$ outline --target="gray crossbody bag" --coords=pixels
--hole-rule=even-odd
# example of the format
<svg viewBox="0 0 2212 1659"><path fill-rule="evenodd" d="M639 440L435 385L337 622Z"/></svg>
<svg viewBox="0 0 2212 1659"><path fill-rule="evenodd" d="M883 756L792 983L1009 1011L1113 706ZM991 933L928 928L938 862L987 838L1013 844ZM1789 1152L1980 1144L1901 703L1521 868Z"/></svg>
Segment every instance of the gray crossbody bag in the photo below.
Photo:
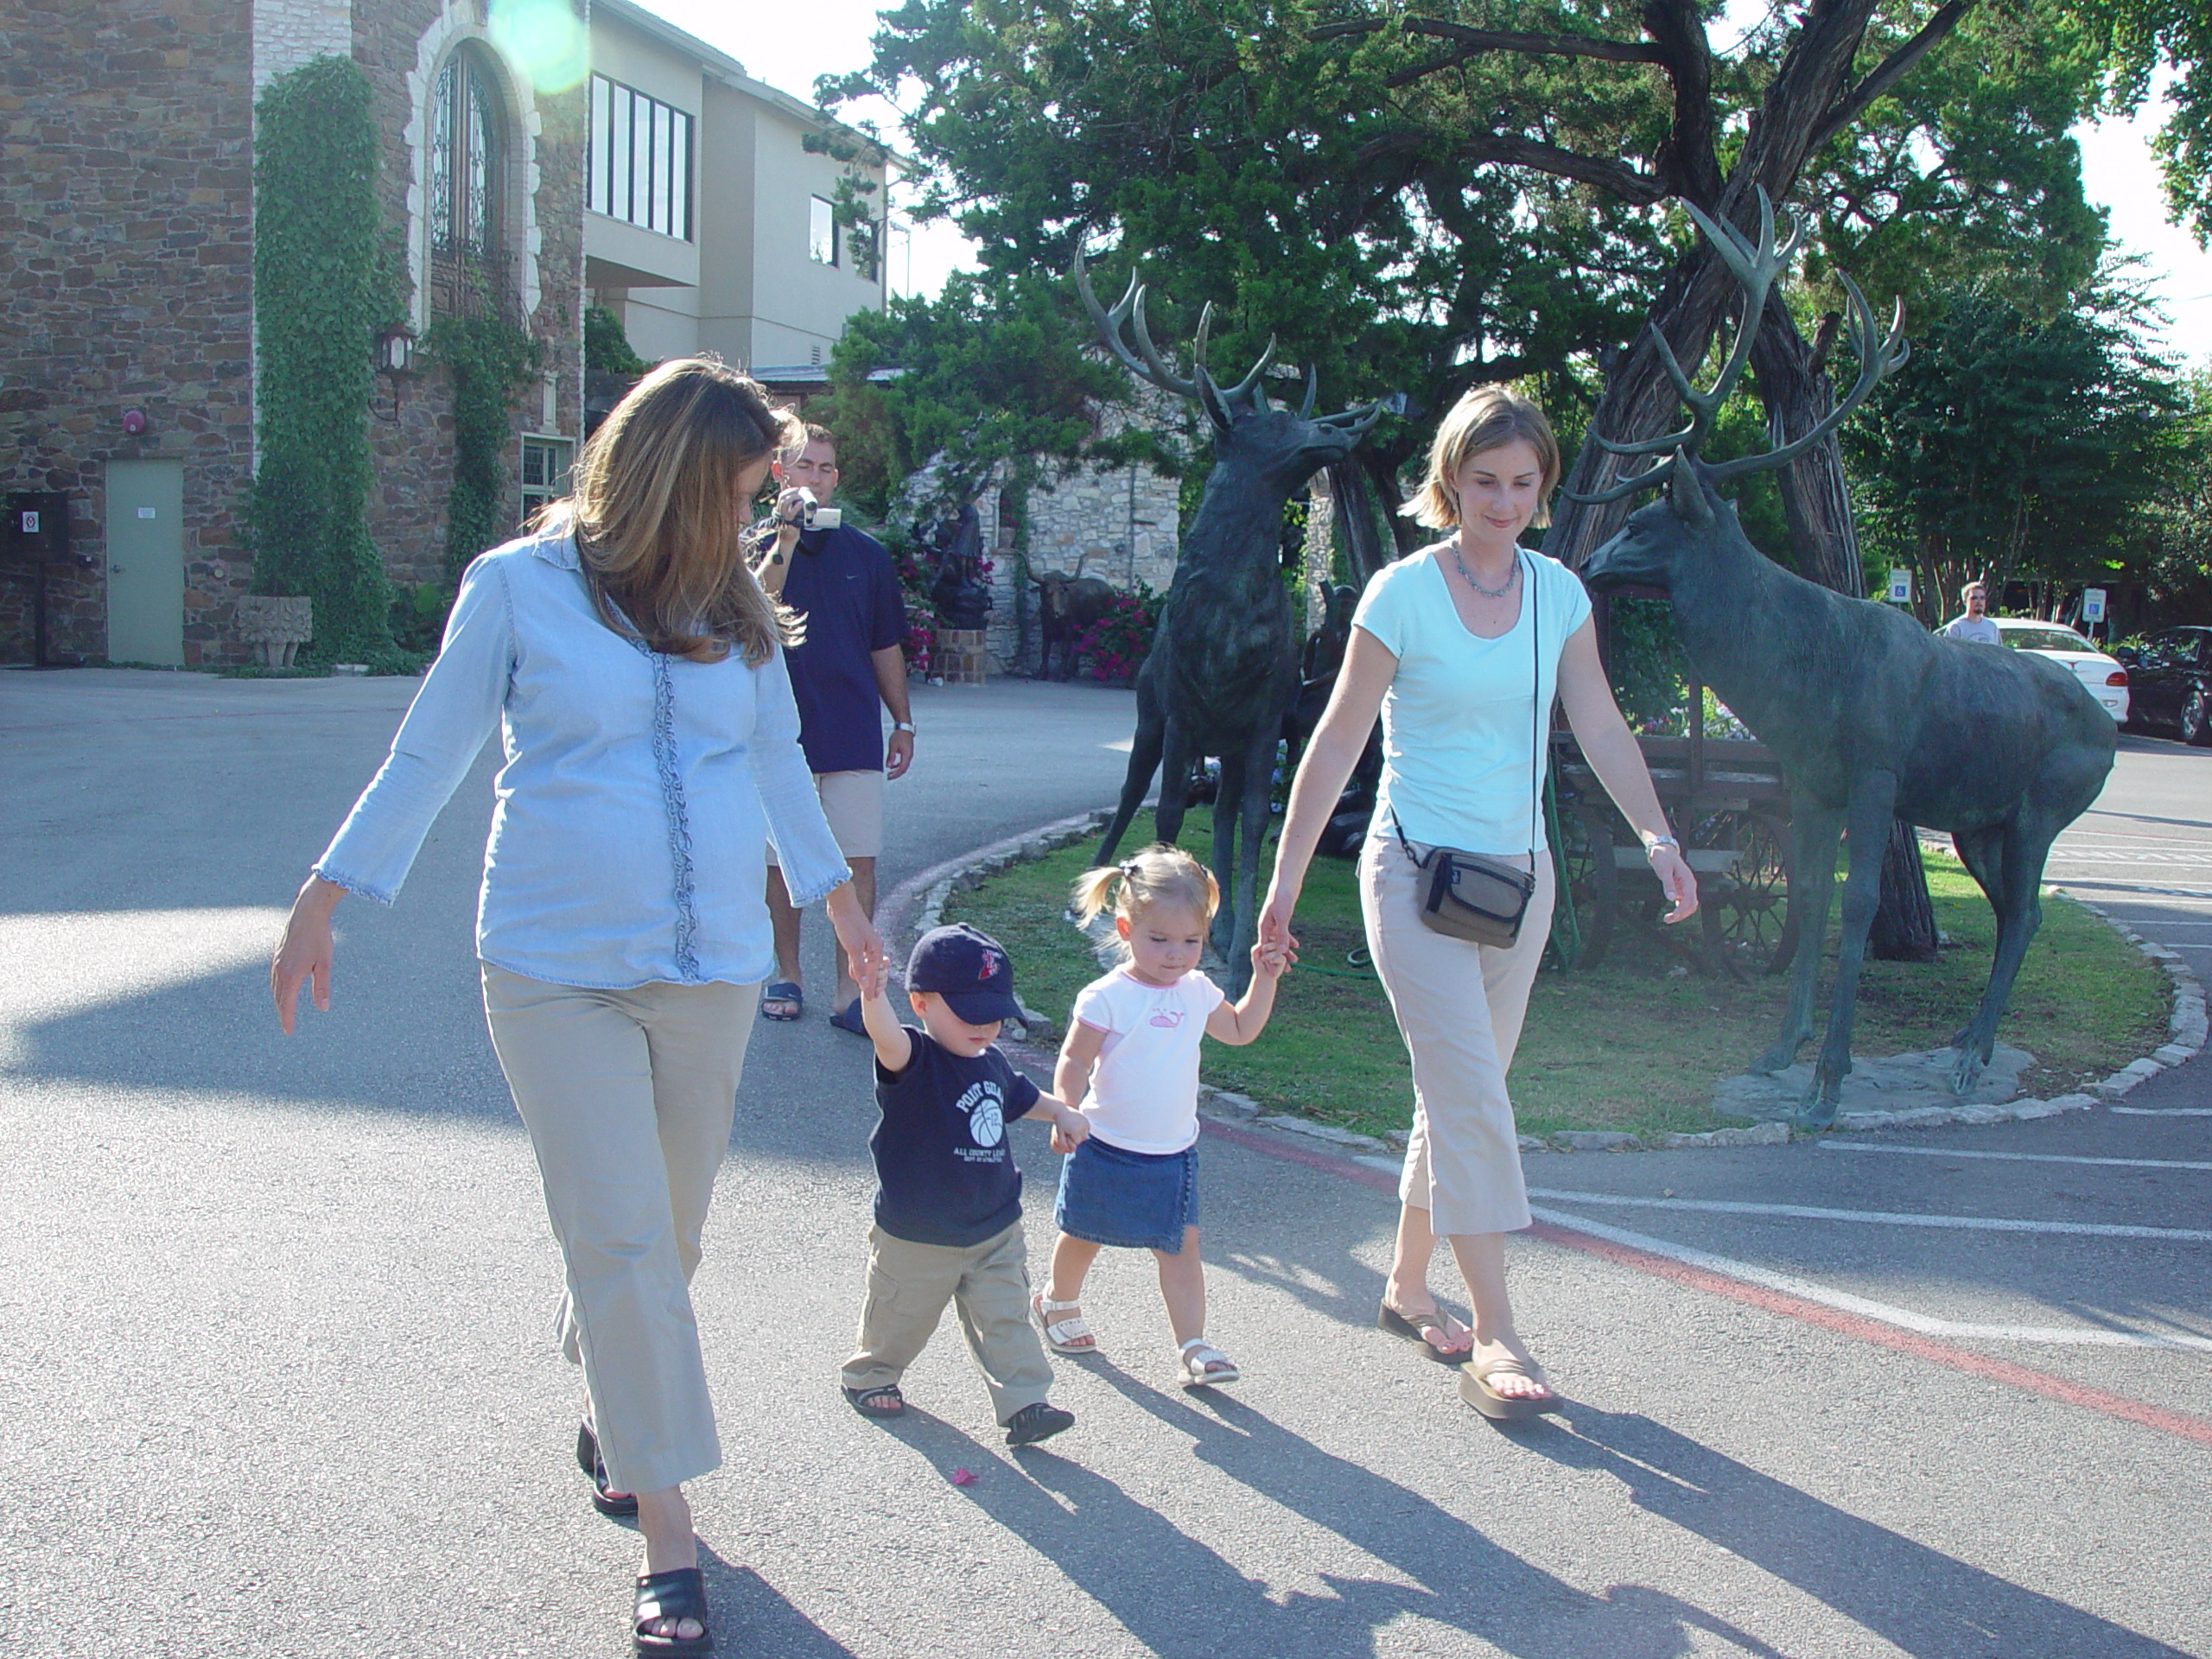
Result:
<svg viewBox="0 0 2212 1659"><path fill-rule="evenodd" d="M1405 854L1428 878L1418 895L1420 919L1432 931L1472 943L1505 948L1516 944L1536 886L1535 874L1494 856L1436 845L1419 854L1405 836L1393 810L1393 828ZM1532 637L1532 789L1530 864L1535 864L1537 817L1541 808L1544 753L1541 738L1540 624L1532 574L1524 590Z"/></svg>

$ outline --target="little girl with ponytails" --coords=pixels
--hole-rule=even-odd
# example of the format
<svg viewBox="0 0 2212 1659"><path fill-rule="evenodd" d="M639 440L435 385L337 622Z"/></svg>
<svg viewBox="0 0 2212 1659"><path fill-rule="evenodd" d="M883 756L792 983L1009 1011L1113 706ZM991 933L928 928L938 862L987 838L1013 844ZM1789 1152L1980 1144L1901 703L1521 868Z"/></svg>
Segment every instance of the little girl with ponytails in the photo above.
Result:
<svg viewBox="0 0 2212 1659"><path fill-rule="evenodd" d="M1056 1069L1054 1093L1083 1110L1091 1134L1063 1163L1055 1217L1058 1230L1046 1283L1031 1304L1047 1344L1060 1355L1087 1356L1098 1346L1078 1307L1084 1280L1102 1247L1147 1248L1154 1251L1185 1388L1234 1382L1241 1372L1205 1336L1205 1291L1200 1257L1197 1173L1198 1053L1203 1035L1242 1046L1256 1039L1268 1020L1281 976L1295 957L1287 950L1252 948L1253 977L1244 997L1234 1003L1198 967L1219 895L1215 878L1187 852L1157 844L1117 867L1090 869L1074 884L1074 908L1086 924L1111 906L1122 963L1079 993Z"/></svg>

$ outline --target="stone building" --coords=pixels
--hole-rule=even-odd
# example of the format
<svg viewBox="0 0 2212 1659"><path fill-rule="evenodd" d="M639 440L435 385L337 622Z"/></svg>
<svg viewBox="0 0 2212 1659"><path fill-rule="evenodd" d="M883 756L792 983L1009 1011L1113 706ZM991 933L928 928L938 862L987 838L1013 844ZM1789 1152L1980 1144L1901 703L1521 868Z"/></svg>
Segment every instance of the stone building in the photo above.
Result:
<svg viewBox="0 0 2212 1659"><path fill-rule="evenodd" d="M418 334L481 272L543 345L550 372L515 420L516 455L526 434L574 435L580 422L583 92L537 90L491 34L479 0L29 0L0 22L0 491L57 493L66 504L73 564L43 571L49 659L213 664L243 660L233 614L252 577L240 523L254 465L253 98L270 79L326 54L351 56L372 82L383 142L381 194ZM371 425L376 467L369 527L399 581L425 580L440 570L451 454L449 397L438 371L418 358L413 375L379 381ZM37 570L18 556L0 563L0 662L29 659Z"/></svg>
<svg viewBox="0 0 2212 1659"><path fill-rule="evenodd" d="M822 222L846 165L805 149L809 107L746 76L741 66L626 0L502 7L489 0L15 0L0 16L0 494L68 524L68 565L13 533L0 537L0 664L30 661L41 596L49 660L217 665L245 660L236 612L252 580L242 522L254 466L253 101L270 79L326 54L351 57L370 80L382 140L381 217L404 284L408 333L417 341L440 316L496 304L540 342L545 376L518 402L505 459L513 524L562 488L584 427L582 315L588 296L616 310L649 359L713 348L734 362L820 361L851 311L883 304L880 231ZM418 349L401 372L378 374L369 425L374 468L368 528L395 581L442 580L454 448L452 390L444 371ZM883 169L861 163L857 170L882 195Z"/></svg>

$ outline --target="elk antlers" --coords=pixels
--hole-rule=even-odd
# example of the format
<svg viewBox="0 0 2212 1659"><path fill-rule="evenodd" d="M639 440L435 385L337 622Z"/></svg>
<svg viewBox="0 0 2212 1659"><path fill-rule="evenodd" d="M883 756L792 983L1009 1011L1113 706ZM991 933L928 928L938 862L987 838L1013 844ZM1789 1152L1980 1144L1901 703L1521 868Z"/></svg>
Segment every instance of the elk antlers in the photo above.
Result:
<svg viewBox="0 0 2212 1659"><path fill-rule="evenodd" d="M1123 296L1109 312L1100 304L1090 283L1080 246L1075 252L1072 271L1085 308L1116 359L1135 376L1170 393L1198 402L1214 423L1226 429L1240 407L1267 408L1263 378L1275 361L1276 340L1273 334L1262 355L1243 378L1224 391L1213 378L1205 361L1214 308L1210 301L1203 308L1194 340L1192 376L1178 375L1153 342L1145 313L1148 289L1134 271ZM1318 390L1315 372L1309 364L1297 418L1363 434L1381 416L1380 401L1360 409L1315 417L1312 413ZM1124 327L1134 323L1135 350L1123 337Z"/></svg>
<svg viewBox="0 0 2212 1659"><path fill-rule="evenodd" d="M1761 232L1756 246L1725 220L1715 220L1687 200L1682 204L1745 291L1735 340L1712 386L1702 393L1693 385L1656 321L1649 329L1661 366L1692 417L1681 430L1629 443L1592 435L1592 441L1608 453L1624 455L1664 454L1666 458L1645 471L1592 494L1564 493L1581 505L1606 505L1668 480L1683 462L1698 460L1721 409L1741 379L1774 283L1786 271L1803 238L1803 225L1795 224L1777 246L1774 207L1763 186L1758 189ZM1860 365L1856 383L1837 406L1810 429L1780 448L1709 467L1705 474L1713 483L1781 467L1826 438L1864 401L1878 381L1907 360L1910 348L1903 342L1903 302L1898 302L1885 338L1864 294L1847 274L1839 273L1849 302L1851 344Z"/></svg>

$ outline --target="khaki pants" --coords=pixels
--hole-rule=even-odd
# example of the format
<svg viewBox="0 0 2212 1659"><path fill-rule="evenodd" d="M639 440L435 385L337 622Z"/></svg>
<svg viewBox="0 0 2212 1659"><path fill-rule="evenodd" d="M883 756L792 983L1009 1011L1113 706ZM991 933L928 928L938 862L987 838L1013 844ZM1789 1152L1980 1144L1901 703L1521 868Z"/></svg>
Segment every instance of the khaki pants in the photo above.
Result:
<svg viewBox="0 0 2212 1659"><path fill-rule="evenodd" d="M1371 957L1389 996L1411 1060L1417 1103L1400 1186L1403 1204L1429 1210L1433 1231L1452 1236L1514 1230L1530 1224L1516 1124L1505 1083L1548 932L1554 902L1554 866L1548 852L1535 856L1537 884L1516 944L1504 950L1450 938L1425 927L1418 914L1423 877L1394 836L1373 835L1366 842L1360 860L1363 910Z"/></svg>
<svg viewBox="0 0 2212 1659"><path fill-rule="evenodd" d="M1041 1342L1029 1321L1029 1287L1023 1230L1018 1222L994 1237L964 1249L912 1243L871 1228L867 1294L855 1353L842 1370L842 1381L846 1388L865 1389L895 1385L934 1332L948 1301L955 1303L967 1344L988 1387L996 1419L1003 1426L1025 1407L1047 1399L1052 1374Z"/></svg>
<svg viewBox="0 0 2212 1659"><path fill-rule="evenodd" d="M568 1358L582 1365L602 1455L616 1490L654 1492L717 1468L721 1459L687 1284L700 1262L702 1230L728 1135L758 991L755 986L658 982L629 990L594 990L535 982L486 963L482 973L492 1041L537 1156L548 1211L567 1268L560 1337Z"/></svg>

